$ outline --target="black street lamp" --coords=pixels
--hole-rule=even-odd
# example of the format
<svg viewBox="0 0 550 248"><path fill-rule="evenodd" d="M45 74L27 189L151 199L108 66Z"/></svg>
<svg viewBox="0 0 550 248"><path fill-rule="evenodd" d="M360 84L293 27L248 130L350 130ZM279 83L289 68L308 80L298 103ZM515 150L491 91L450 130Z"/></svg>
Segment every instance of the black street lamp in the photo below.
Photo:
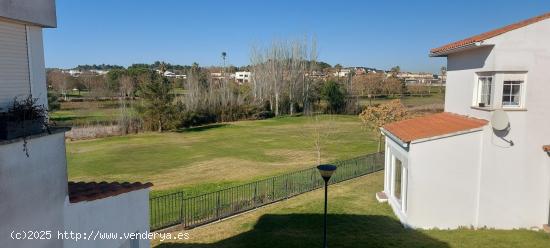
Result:
<svg viewBox="0 0 550 248"><path fill-rule="evenodd" d="M327 203L328 197L327 199L328 193L328 182L332 175L335 171L337 167L333 165L332 165L327 164L323 165L316 166L325 182L325 192L324 213L324 226L323 247L327 248Z"/></svg>

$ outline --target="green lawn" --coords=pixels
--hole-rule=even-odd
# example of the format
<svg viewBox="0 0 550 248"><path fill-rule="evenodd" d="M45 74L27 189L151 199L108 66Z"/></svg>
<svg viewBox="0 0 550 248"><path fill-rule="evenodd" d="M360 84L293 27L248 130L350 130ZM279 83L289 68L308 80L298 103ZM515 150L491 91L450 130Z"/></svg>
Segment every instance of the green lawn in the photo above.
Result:
<svg viewBox="0 0 550 248"><path fill-rule="evenodd" d="M403 104L409 108L414 107L437 104L442 105L444 104L444 93L435 92L430 95L424 96L423 97L419 96L407 96L402 99ZM364 106L368 106L370 104L379 104L387 102L396 99L400 99L399 97L395 98L390 97L378 98L374 98L371 100L365 97L360 99L360 104Z"/></svg>
<svg viewBox="0 0 550 248"><path fill-rule="evenodd" d="M192 195L273 176L287 172L312 167L316 162L316 153L314 147L314 131L317 127L324 133L329 133L327 137L322 137L321 150L323 162L349 158L374 152L378 143L375 135L364 130L357 116L322 116L319 121L309 117L287 117L256 121L246 121L218 124L184 130L180 132L153 133L89 140L67 142L67 152L69 176L70 180L99 181L134 181L151 182L155 185L153 195L184 189L188 195Z"/></svg>
<svg viewBox="0 0 550 248"><path fill-rule="evenodd" d="M523 247L550 247L550 235L542 232L523 230L504 231L500 230L415 230L403 228L388 205L376 202L374 194L383 188L383 171L331 186L329 192L328 247L467 247L508 247L512 248ZM152 244L159 248L168 248L217 247L221 248L236 247L322 247L323 199L323 190L317 190L245 214L216 223L184 231L189 233L190 239L178 242L170 241L161 242L157 240Z"/></svg>
<svg viewBox="0 0 550 248"><path fill-rule="evenodd" d="M49 115L51 120L55 122L59 125L68 126L76 126L97 125L114 124L118 121L121 114L120 106L120 102L112 100L107 101L95 101L73 102L61 102L60 110L52 111ZM130 107L128 109L130 115L136 114L134 110ZM130 106L131 101L127 101L128 106Z"/></svg>

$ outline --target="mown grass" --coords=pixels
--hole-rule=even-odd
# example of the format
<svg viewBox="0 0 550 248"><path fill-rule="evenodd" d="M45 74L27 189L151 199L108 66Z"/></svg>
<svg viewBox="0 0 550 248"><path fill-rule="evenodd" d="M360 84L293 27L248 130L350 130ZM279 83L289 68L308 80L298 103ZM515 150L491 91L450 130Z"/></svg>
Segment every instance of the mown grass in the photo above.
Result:
<svg viewBox="0 0 550 248"><path fill-rule="evenodd" d="M383 171L331 186L329 190L328 247L470 247L514 247L550 247L550 235L542 232L525 230L471 230L467 229L455 230L416 230L403 228L388 205L376 202L374 193L383 189ZM238 247L322 247L323 205L323 190L317 190L227 220L185 231L189 233L190 239L176 242L155 240L152 244L158 248L170 248L217 247L221 248Z"/></svg>
<svg viewBox="0 0 550 248"><path fill-rule="evenodd" d="M435 90L433 94L422 96L406 96L402 98L396 97L387 97L368 99L370 98L362 97L360 100L360 105L364 106L368 106L370 104L379 104L387 102L393 100L398 99L402 100L403 105L410 108L415 107L426 105L433 105L437 104L442 105L444 104L444 92L441 93Z"/></svg>
<svg viewBox="0 0 550 248"><path fill-rule="evenodd" d="M80 141L67 142L67 155L70 180L101 181L146 181L155 184L152 195L156 195L185 189L187 195L194 195L265 178L313 166L316 162L316 153L314 147L314 131L316 126L329 135L322 138L322 162L344 159L374 152L377 146L377 136L364 130L358 116L322 116L318 121L310 117L287 117L256 121L243 121L182 130L178 132L153 133Z"/></svg>
<svg viewBox="0 0 550 248"><path fill-rule="evenodd" d="M70 126L80 126L104 124L111 124L115 123L119 120L121 113L120 106L120 102L111 100L107 101L94 101L72 102L61 102L60 109L49 113L50 119L59 125ZM129 114L134 115L136 111L131 106L131 101L127 101Z"/></svg>

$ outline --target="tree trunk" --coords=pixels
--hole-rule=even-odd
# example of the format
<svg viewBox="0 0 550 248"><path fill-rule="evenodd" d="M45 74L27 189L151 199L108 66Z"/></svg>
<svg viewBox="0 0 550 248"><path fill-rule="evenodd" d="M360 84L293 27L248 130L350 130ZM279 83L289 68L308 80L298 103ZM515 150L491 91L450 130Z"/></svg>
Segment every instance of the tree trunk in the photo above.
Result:
<svg viewBox="0 0 550 248"><path fill-rule="evenodd" d="M275 115L278 116L279 116L279 94L277 91L275 94Z"/></svg>
<svg viewBox="0 0 550 248"><path fill-rule="evenodd" d="M158 133L162 132L162 121L160 118L158 122L159 122L158 132L160 132Z"/></svg>
<svg viewBox="0 0 550 248"><path fill-rule="evenodd" d="M380 133L378 141L378 150L377 148L378 152L381 152L381 146L382 140L382 136Z"/></svg>

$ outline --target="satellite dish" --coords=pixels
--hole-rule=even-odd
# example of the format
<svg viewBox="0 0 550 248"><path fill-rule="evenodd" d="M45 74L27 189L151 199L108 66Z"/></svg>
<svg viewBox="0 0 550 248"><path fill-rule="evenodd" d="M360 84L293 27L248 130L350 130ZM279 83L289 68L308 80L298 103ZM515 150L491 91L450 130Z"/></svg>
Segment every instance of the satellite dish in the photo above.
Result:
<svg viewBox="0 0 550 248"><path fill-rule="evenodd" d="M505 111L501 110L503 109L499 109L494 111L491 120L491 124L494 130L502 131L508 129L509 125L509 120L508 116Z"/></svg>

